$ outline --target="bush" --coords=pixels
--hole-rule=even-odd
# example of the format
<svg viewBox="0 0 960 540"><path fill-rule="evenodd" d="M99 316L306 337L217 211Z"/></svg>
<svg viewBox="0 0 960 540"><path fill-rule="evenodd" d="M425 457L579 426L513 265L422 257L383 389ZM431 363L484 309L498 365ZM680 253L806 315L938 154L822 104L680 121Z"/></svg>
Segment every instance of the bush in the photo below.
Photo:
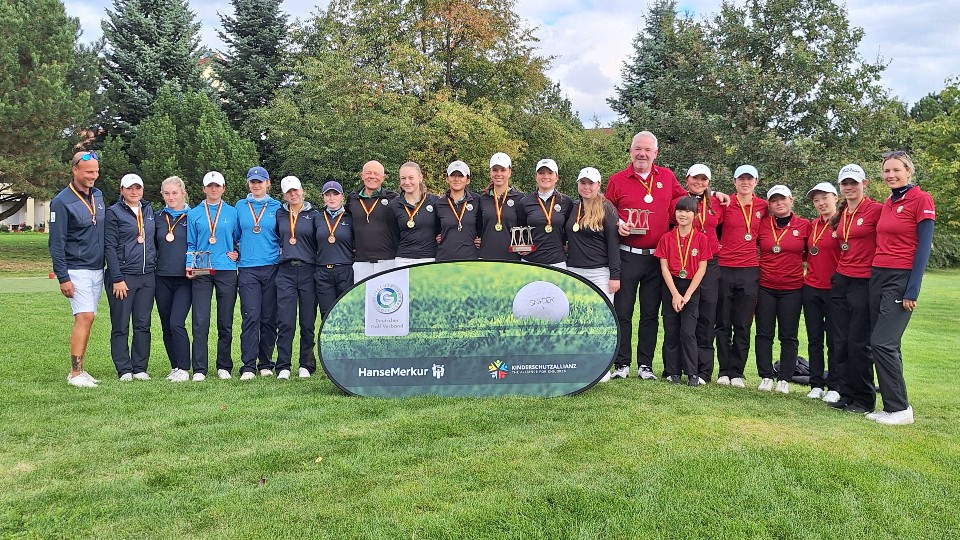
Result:
<svg viewBox="0 0 960 540"><path fill-rule="evenodd" d="M5 233L10 231L10 226L5 223L0 223L0 232L1 232Z"/></svg>
<svg viewBox="0 0 960 540"><path fill-rule="evenodd" d="M940 230L935 230L933 247L928 265L931 268L937 268L960 267L960 233L954 229Z"/></svg>

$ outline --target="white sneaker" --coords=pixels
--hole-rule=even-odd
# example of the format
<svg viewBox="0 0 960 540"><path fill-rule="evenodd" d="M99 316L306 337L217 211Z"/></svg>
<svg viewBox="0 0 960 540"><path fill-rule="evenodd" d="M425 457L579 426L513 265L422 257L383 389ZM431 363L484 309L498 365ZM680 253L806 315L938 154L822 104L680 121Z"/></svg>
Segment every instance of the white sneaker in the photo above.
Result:
<svg viewBox="0 0 960 540"><path fill-rule="evenodd" d="M709 384L701 377L698 377L698 384L701 386Z"/></svg>
<svg viewBox="0 0 960 540"><path fill-rule="evenodd" d="M880 418L889 415L890 413L880 410L882 411L876 411L865 414L865 418L872 421L876 421Z"/></svg>
<svg viewBox="0 0 960 540"><path fill-rule="evenodd" d="M172 382L184 382L190 380L190 375L187 371L178 369L176 373L172 374L170 380Z"/></svg>
<svg viewBox="0 0 960 540"><path fill-rule="evenodd" d="M205 374L201 373L194 373L192 379L193 382L200 382L204 381L206 377Z"/></svg>
<svg viewBox="0 0 960 540"><path fill-rule="evenodd" d="M745 388L745 381L743 378L739 377L735 377L735 378L730 379L730 385L734 387L743 388Z"/></svg>
<svg viewBox="0 0 960 540"><path fill-rule="evenodd" d="M68 384L80 388L96 388L98 385L89 378L85 377L83 373L73 376L68 375L67 380Z"/></svg>
<svg viewBox="0 0 960 540"><path fill-rule="evenodd" d="M823 401L831 404L839 402L840 398L840 394L833 390L829 390L831 391L826 392L821 399Z"/></svg>
<svg viewBox="0 0 960 540"><path fill-rule="evenodd" d="M148 373L144 372L139 372L134 374L133 373L133 378L137 380L141 380L143 381L148 380L152 379L151 378Z"/></svg>
<svg viewBox="0 0 960 540"><path fill-rule="evenodd" d="M653 373L652 369L648 366L641 365L638 372L639 376L642 380L657 380L657 376Z"/></svg>
<svg viewBox="0 0 960 540"><path fill-rule="evenodd" d="M298 376L301 378L309 378L311 377L311 373L308 369L304 367L300 367L298 370Z"/></svg>
<svg viewBox="0 0 960 540"><path fill-rule="evenodd" d="M249 372L249 371L241 374L240 379L241 381L245 381L254 379L256 377L255 376L254 372Z"/></svg>
<svg viewBox="0 0 960 540"><path fill-rule="evenodd" d="M725 385L729 386L731 383L730 377L726 376L720 376L716 381L717 384L721 385Z"/></svg>
<svg viewBox="0 0 960 540"><path fill-rule="evenodd" d="M273 376L273 371L270 369L265 369L260 369L259 373L261 377L266 377Z"/></svg>
<svg viewBox="0 0 960 540"><path fill-rule="evenodd" d="M773 388L773 380L770 378L763 378L759 386L758 385L758 390L763 391L771 391Z"/></svg>
<svg viewBox="0 0 960 540"><path fill-rule="evenodd" d="M228 370L224 369L218 369L217 371L217 375L219 379L224 380L231 379L232 377L231 373Z"/></svg>
<svg viewBox="0 0 960 540"><path fill-rule="evenodd" d="M280 380L280 379L287 380L289 379L291 374L290 370L285 369L280 371L277 375L277 379Z"/></svg>
<svg viewBox="0 0 960 540"><path fill-rule="evenodd" d="M95 384L99 383L100 381L96 379L87 372L86 371L82 371L80 375L81 376L85 378L91 382Z"/></svg>
<svg viewBox="0 0 960 540"><path fill-rule="evenodd" d="M609 382L611 379L611 371L606 371L599 381L600 383Z"/></svg>
<svg viewBox="0 0 960 540"><path fill-rule="evenodd" d="M780 393L787 394L789 393L789 385L788 381L784 380L778 380L777 385L776 383L775 391Z"/></svg>
<svg viewBox="0 0 960 540"><path fill-rule="evenodd" d="M619 367L615 367L611 375L611 379L626 379L629 377L629 373L630 369L629 366L621 366Z"/></svg>
<svg viewBox="0 0 960 540"><path fill-rule="evenodd" d="M124 382L128 382L133 381L133 375L130 373L125 373L125 374L119 377L119 381Z"/></svg>
<svg viewBox="0 0 960 540"><path fill-rule="evenodd" d="M173 380L174 376L180 371L179 368L173 368L170 372L165 378L167 380Z"/></svg>
<svg viewBox="0 0 960 540"><path fill-rule="evenodd" d="M876 419L877 423L885 425L904 425L913 424L914 422L912 407L908 407L907 409L899 411L887 413L887 416L882 416Z"/></svg>
<svg viewBox="0 0 960 540"><path fill-rule="evenodd" d="M822 388L814 387L806 396L807 398L814 399L822 399L824 395L824 392Z"/></svg>

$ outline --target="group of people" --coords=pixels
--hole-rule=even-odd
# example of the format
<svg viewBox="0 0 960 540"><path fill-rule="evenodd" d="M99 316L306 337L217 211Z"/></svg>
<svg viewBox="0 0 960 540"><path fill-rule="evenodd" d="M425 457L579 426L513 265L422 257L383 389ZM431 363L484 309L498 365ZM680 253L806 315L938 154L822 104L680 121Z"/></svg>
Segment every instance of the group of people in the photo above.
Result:
<svg viewBox="0 0 960 540"><path fill-rule="evenodd" d="M241 306L241 381L263 376L291 377L294 333L299 323L299 376L308 377L316 370L315 323L351 285L379 271L422 262L482 259L530 262L564 268L592 282L612 300L620 329L619 352L605 380L629 377L632 356L633 316L639 299L640 312L636 352L639 378L654 381L653 362L661 316L664 324L663 375L669 382L700 386L713 380L715 343L719 368L716 384L744 387L752 321L757 316L756 357L761 389L787 393L797 360L799 319L803 310L809 341L812 397L885 424L913 422L903 380L900 340L915 305L932 241L935 212L932 198L910 182L914 165L904 151L883 155L883 179L893 192L883 205L865 197L866 175L858 165L846 165L839 174L839 190L830 182L819 183L806 193L820 214L810 221L793 214L793 192L784 185L773 186L763 199L754 194L760 173L747 164L736 169L732 197L710 189L711 170L701 163L691 166L682 186L671 170L656 165L657 138L645 130L632 138L629 166L611 176L603 193L600 171L588 166L578 173L576 198L558 191L559 168L553 159L541 159L535 166L536 189L526 194L511 186L512 158L500 152L489 160L489 183L480 191L471 190L471 167L459 160L446 167L447 192L429 194L419 164L407 161L398 170L399 193L384 188L385 166L374 160L363 165L358 191L347 194L337 181L324 183L322 208L305 201L301 181L291 175L280 180L283 203L270 197L271 177L262 166L247 171L248 195L231 206L222 200L226 179L216 170L203 176L203 201L190 208L184 180L172 176L161 183L165 207L157 213L142 199L144 182L134 173L120 179L120 199L107 209L97 188L98 158L94 152L77 152L72 161L73 181L51 202L50 247L55 273L74 310L69 384L87 388L97 383L83 368L86 345L104 280L111 312L111 351L120 380L149 379L150 323L156 301L173 381L205 380L208 369L208 339L213 295L217 297L217 377L232 378L232 319L238 294ZM535 250L515 250L513 229L527 227ZM774 375L772 346L776 331L781 345L779 375ZM885 408L875 412L874 363ZM188 313L192 312L192 347L185 327Z"/></svg>

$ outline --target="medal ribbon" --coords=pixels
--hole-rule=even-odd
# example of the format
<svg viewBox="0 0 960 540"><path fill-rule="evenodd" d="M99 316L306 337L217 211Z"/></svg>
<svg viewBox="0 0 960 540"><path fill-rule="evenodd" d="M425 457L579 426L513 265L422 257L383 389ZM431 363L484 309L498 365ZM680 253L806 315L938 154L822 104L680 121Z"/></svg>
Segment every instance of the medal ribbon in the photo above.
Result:
<svg viewBox="0 0 960 540"><path fill-rule="evenodd" d="M819 219L813 223L812 247L816 247L817 243L822 236L829 227L829 225L825 220ZM822 221L824 225L823 229L818 232L817 227L818 222Z"/></svg>
<svg viewBox="0 0 960 540"><path fill-rule="evenodd" d="M775 217L771 215L770 218L770 226L772 234L774 238L774 244L779 246L780 241L783 237L790 229L789 224L785 227L779 236L776 233L774 225L775 221Z"/></svg>
<svg viewBox="0 0 960 540"><path fill-rule="evenodd" d="M407 214L410 221L413 221L415 216L423 205L426 199L425 193L424 194L412 213L409 209L406 204L402 205Z"/></svg>
<svg viewBox="0 0 960 540"><path fill-rule="evenodd" d="M248 207L253 218L255 227L259 227L259 222L263 215L267 206L266 201L259 212L255 214L252 205L252 203L248 201Z"/></svg>
<svg viewBox="0 0 960 540"><path fill-rule="evenodd" d="M448 205L456 218L458 222L458 226L462 227L462 218L465 213L467 205L466 200L464 203L458 216L449 196L448 195L447 200Z"/></svg>
<svg viewBox="0 0 960 540"><path fill-rule="evenodd" d="M175 220L171 225L170 218L170 214L164 212L164 216L168 227L168 233L173 234L174 229L179 222L186 214L185 212L178 216Z"/></svg>
<svg viewBox="0 0 960 540"><path fill-rule="evenodd" d="M74 188L73 181L68 185L72 191L85 206L90 212L93 219L95 220L95 202L91 190L90 199L90 203L88 204L86 199L84 199L78 191Z"/></svg>
<svg viewBox="0 0 960 540"><path fill-rule="evenodd" d="M691 228L691 231L687 238L688 238L686 253L685 254L681 246L681 237L679 227L678 227L675 234L677 242L678 256L681 266L681 271L686 269L693 242L693 239L697 232L695 228Z"/></svg>
<svg viewBox="0 0 960 540"><path fill-rule="evenodd" d="M738 206L739 206L745 222L746 227L746 231L749 235L751 232L751 226L753 214L752 210L754 205L752 199L749 207L749 211L746 211L744 206L738 199Z"/></svg>
<svg viewBox="0 0 960 540"><path fill-rule="evenodd" d="M293 212L292 208L288 208L289 212L289 220L291 239L296 239L295 230L296 224L298 220L300 212ZM302 204L301 207L302 210Z"/></svg>
<svg viewBox="0 0 960 540"><path fill-rule="evenodd" d="M538 193L536 197L539 204L546 218L547 224L552 226L552 215L554 208L554 202L556 195L555 192L551 197L549 208L549 213L543 204L543 200L539 197Z"/></svg>
<svg viewBox="0 0 960 540"><path fill-rule="evenodd" d="M508 190L505 190L503 194L503 200L501 201L498 197L494 188L493 192L493 196L495 204L495 208L497 219L497 223L500 224L502 223L502 208L506 201Z"/></svg>
<svg viewBox="0 0 960 540"><path fill-rule="evenodd" d="M362 207L366 215L366 220L369 224L371 212L376 208L378 199L374 199L374 200L369 210L364 203L362 197L358 197L358 200Z"/></svg>
<svg viewBox="0 0 960 540"><path fill-rule="evenodd" d="M332 226L329 219L329 212L324 209L323 215L329 232L329 236L334 236L334 233L346 212L345 210L338 215L336 220Z"/></svg>
<svg viewBox="0 0 960 540"><path fill-rule="evenodd" d="M583 211L583 201L581 198L580 204L578 208L576 220L575 224L580 228L580 222L583 216L585 215Z"/></svg>
<svg viewBox="0 0 960 540"><path fill-rule="evenodd" d="M209 208L209 204L206 200L204 202L208 224L210 231L210 237L216 237L215 233L219 218L220 213L224 204L221 199L216 214L212 221Z"/></svg>
<svg viewBox="0 0 960 540"><path fill-rule="evenodd" d="M705 222L707 211L707 196L708 195L704 194L699 201L700 205L698 209L699 210L697 216L699 222L701 226L701 231L705 232Z"/></svg>
<svg viewBox="0 0 960 540"><path fill-rule="evenodd" d="M644 187L648 195L652 195L652 190L654 182L654 177L655 175L652 167L651 170L648 181L645 182L642 177L637 173L637 177L640 184Z"/></svg>
<svg viewBox="0 0 960 540"><path fill-rule="evenodd" d="M138 233L138 237L144 237L143 213L143 208L141 207L138 212L135 212L135 216L137 224Z"/></svg>
<svg viewBox="0 0 960 540"><path fill-rule="evenodd" d="M851 214L848 210L844 212L843 220L841 224L841 228L843 235L843 239L844 243L848 243L848 240L851 229L852 229L853 219L862 204L863 200L861 200L856 209Z"/></svg>

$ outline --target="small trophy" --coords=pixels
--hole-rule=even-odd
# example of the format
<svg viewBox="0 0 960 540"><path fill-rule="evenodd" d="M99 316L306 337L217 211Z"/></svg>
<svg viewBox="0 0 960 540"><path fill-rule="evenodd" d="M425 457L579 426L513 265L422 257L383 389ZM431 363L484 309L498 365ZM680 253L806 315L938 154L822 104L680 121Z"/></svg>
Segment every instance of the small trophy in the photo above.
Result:
<svg viewBox="0 0 960 540"><path fill-rule="evenodd" d="M522 255L528 254L536 250L536 246L533 243L533 227L511 227L511 244L508 249L511 253L518 253Z"/></svg>
<svg viewBox="0 0 960 540"><path fill-rule="evenodd" d="M647 234L649 227L649 216L651 212L650 210L642 209L628 209L625 210L628 214L628 218L626 223L629 229L629 234L634 235L643 235Z"/></svg>
<svg viewBox="0 0 960 540"><path fill-rule="evenodd" d="M187 277L193 277L207 275L215 273L215 271L212 267L209 251L194 251L188 253L191 257L191 266L186 269Z"/></svg>

